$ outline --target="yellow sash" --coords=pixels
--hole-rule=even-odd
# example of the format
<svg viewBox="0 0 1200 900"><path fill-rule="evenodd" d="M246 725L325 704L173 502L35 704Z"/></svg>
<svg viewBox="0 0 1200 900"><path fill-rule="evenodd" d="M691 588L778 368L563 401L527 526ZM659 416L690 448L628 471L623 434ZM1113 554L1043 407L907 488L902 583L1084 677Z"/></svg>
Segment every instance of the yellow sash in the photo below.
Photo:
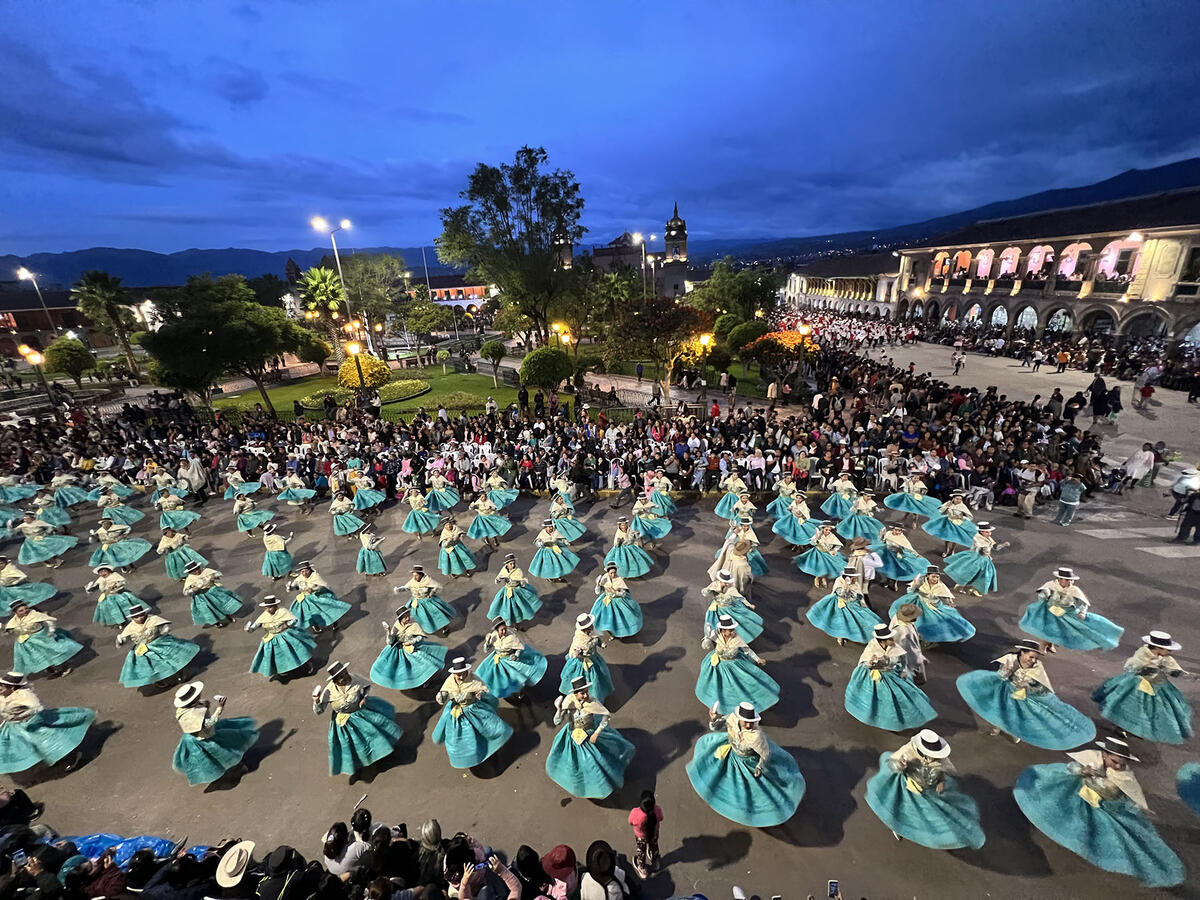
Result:
<svg viewBox="0 0 1200 900"><path fill-rule="evenodd" d="M611 605L611 596L607 592L603 594L601 599L605 606Z"/></svg>
<svg viewBox="0 0 1200 900"><path fill-rule="evenodd" d="M905 787L911 792L917 794L923 794L923 788L910 776L906 778Z"/></svg>
<svg viewBox="0 0 1200 900"><path fill-rule="evenodd" d="M582 661L582 666L585 670L585 671L593 667L593 664L590 659L586 659Z"/></svg>
<svg viewBox="0 0 1200 900"><path fill-rule="evenodd" d="M513 595L513 588L510 586L506 586L504 590L505 590L505 594L506 598L511 598Z"/></svg>
<svg viewBox="0 0 1200 900"><path fill-rule="evenodd" d="M350 717L350 713L336 713L334 717L335 724L339 727L343 727Z"/></svg>
<svg viewBox="0 0 1200 900"><path fill-rule="evenodd" d="M721 662L721 658L719 653L713 652L710 657L710 665L715 667Z"/></svg>
<svg viewBox="0 0 1200 900"><path fill-rule="evenodd" d="M719 607L717 602L713 601L708 608L708 611L713 612L711 611L716 611Z"/></svg>
<svg viewBox="0 0 1200 900"><path fill-rule="evenodd" d="M506 658L504 654L499 652L496 652L493 657L493 661L495 665L498 665Z"/></svg>
<svg viewBox="0 0 1200 900"><path fill-rule="evenodd" d="M33 538L36 542L40 542L44 540L44 536L42 535L38 535Z"/></svg>
<svg viewBox="0 0 1200 900"><path fill-rule="evenodd" d="M136 656L143 656L147 653L149 648L147 642L141 642L134 647L134 652Z"/></svg>
<svg viewBox="0 0 1200 900"><path fill-rule="evenodd" d="M18 638L18 643L23 643L27 641L31 636L30 634L21 634Z"/></svg>
<svg viewBox="0 0 1200 900"><path fill-rule="evenodd" d="M106 552L111 545L110 543L101 542L101 550ZM41 540L41 538L38 539Z"/></svg>
<svg viewBox="0 0 1200 900"><path fill-rule="evenodd" d="M275 633L266 633L262 639L264 644L268 642L273 639L276 635Z"/></svg>
<svg viewBox="0 0 1200 900"><path fill-rule="evenodd" d="M556 545L551 548L555 553L560 554L562 553L562 549Z"/></svg>
<svg viewBox="0 0 1200 900"><path fill-rule="evenodd" d="M846 607L846 603L844 599L838 596L836 603L837 608L841 609Z"/></svg>
<svg viewBox="0 0 1200 900"><path fill-rule="evenodd" d="M1101 804L1102 799L1101 795L1089 786L1083 785L1079 791L1078 794L1082 799L1094 808L1099 808Z"/></svg>
<svg viewBox="0 0 1200 900"><path fill-rule="evenodd" d="M463 715L463 707L458 702L452 701L451 712L453 718L458 719Z"/></svg>
<svg viewBox="0 0 1200 900"><path fill-rule="evenodd" d="M571 738L577 745L581 744L588 739L588 733L582 728L574 728L571 733Z"/></svg>
<svg viewBox="0 0 1200 900"><path fill-rule="evenodd" d="M881 670L871 669L870 672L871 679L876 682L880 681L882 677L882 673Z"/></svg>
<svg viewBox="0 0 1200 900"><path fill-rule="evenodd" d="M295 603L302 603L304 599L308 596L306 593L301 593L296 596Z"/></svg>
<svg viewBox="0 0 1200 900"><path fill-rule="evenodd" d="M1058 617L1062 616L1066 613L1066 609L1060 606L1054 605L1049 605L1049 612L1054 615Z"/></svg>
<svg viewBox="0 0 1200 900"><path fill-rule="evenodd" d="M715 759L723 760L728 756L732 749L731 744L727 743L717 748L713 755Z"/></svg>
<svg viewBox="0 0 1200 900"><path fill-rule="evenodd" d="M1012 699L1022 701L1027 698L1027 689L1023 687L1013 692L1010 696Z"/></svg>
<svg viewBox="0 0 1200 900"><path fill-rule="evenodd" d="M401 646L403 646L404 652L409 653L414 653L416 649L414 645L409 644L405 644Z"/></svg>
<svg viewBox="0 0 1200 900"><path fill-rule="evenodd" d="M1149 680L1142 676L1139 680L1138 689L1139 691L1154 697L1156 693L1155 689Z"/></svg>
<svg viewBox="0 0 1200 900"><path fill-rule="evenodd" d="M101 603L108 597L108 593L100 593L97 599L97 604Z"/></svg>
<svg viewBox="0 0 1200 900"><path fill-rule="evenodd" d="M414 593L410 601L410 608L414 610L416 609L419 603L419 600Z"/></svg>

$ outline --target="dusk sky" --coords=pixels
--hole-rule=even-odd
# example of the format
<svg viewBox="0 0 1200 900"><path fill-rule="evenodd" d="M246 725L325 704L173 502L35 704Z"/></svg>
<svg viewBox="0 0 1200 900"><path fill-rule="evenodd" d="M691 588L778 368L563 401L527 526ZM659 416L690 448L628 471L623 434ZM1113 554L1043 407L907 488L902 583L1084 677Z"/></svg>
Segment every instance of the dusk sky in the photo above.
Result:
<svg viewBox="0 0 1200 900"><path fill-rule="evenodd" d="M553 165L575 171L586 201L587 243L604 243L623 230L660 230L676 199L695 237L780 237L894 225L1049 188L1090 183L1122 171L1200 155L1200 129L1193 109L1200 94L1200 5L1190 2L840 2L482 2L308 2L296 0L183 2L6 2L0 53L0 254L113 246L159 250L236 246L275 250L319 245L307 224L313 214L354 220L353 246L429 244L475 162L507 162L520 144L545 145Z"/></svg>

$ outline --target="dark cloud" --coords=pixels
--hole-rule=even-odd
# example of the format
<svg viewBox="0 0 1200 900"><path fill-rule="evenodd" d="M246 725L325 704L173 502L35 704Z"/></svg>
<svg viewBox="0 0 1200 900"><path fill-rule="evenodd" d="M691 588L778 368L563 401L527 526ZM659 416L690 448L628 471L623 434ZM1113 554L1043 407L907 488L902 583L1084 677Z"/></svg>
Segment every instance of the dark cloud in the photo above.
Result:
<svg viewBox="0 0 1200 900"><path fill-rule="evenodd" d="M269 92L268 84L261 71L218 58L211 63L214 73L211 79L214 89L218 95L235 107L247 106L264 100Z"/></svg>

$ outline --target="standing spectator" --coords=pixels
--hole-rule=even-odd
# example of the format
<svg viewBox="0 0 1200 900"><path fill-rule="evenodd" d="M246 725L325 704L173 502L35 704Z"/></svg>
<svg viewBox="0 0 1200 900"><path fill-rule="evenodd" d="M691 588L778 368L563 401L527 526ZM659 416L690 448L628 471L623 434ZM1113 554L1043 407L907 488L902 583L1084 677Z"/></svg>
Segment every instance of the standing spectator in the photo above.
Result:
<svg viewBox="0 0 1200 900"><path fill-rule="evenodd" d="M643 363L639 361L636 365L635 372L638 385L641 383L644 371Z"/></svg>
<svg viewBox="0 0 1200 900"><path fill-rule="evenodd" d="M663 816L661 808L657 805L653 792L647 790L642 792L639 806L634 808L629 814L628 821L634 832L636 847L634 861L634 868L640 878L645 879L658 868L660 862L659 841L659 831Z"/></svg>
<svg viewBox="0 0 1200 900"><path fill-rule="evenodd" d="M1124 462L1125 476L1121 484L1132 491L1139 481L1151 472L1154 464L1154 453L1152 445L1147 442L1142 445L1142 449L1131 454Z"/></svg>
<svg viewBox="0 0 1200 900"><path fill-rule="evenodd" d="M1177 536L1172 540L1176 543L1185 543L1190 534L1193 544L1200 545L1200 491L1191 493L1184 505L1182 519Z"/></svg>
<svg viewBox="0 0 1200 900"><path fill-rule="evenodd" d="M774 410L777 403L779 392L778 382L775 380L771 380L767 389L767 398L769 402L769 410Z"/></svg>
<svg viewBox="0 0 1200 900"><path fill-rule="evenodd" d="M570 846L562 844L556 846L548 853L541 858L542 867L552 880L548 895L554 900L564 900L577 895L579 880L577 861L574 851Z"/></svg>
<svg viewBox="0 0 1200 900"><path fill-rule="evenodd" d="M1056 374L1061 374L1065 371L1070 360L1070 354L1067 349L1064 348L1059 350L1056 356L1057 367Z"/></svg>
<svg viewBox="0 0 1200 900"><path fill-rule="evenodd" d="M1083 484L1077 475L1071 474L1060 484L1059 507L1054 523L1064 527L1069 526L1077 512L1083 491Z"/></svg>
<svg viewBox="0 0 1200 900"><path fill-rule="evenodd" d="M580 900L620 900L631 897L632 893L627 883L626 873L616 865L616 854L606 841L599 840L592 843L587 851L586 870L580 885Z"/></svg>
<svg viewBox="0 0 1200 900"><path fill-rule="evenodd" d="M1200 491L1200 470L1194 467L1189 467L1184 469L1182 473L1171 486L1169 495L1174 497L1174 502L1167 516L1168 520L1177 518L1190 494L1196 491Z"/></svg>
<svg viewBox="0 0 1200 900"><path fill-rule="evenodd" d="M521 383L518 393L518 402L520 414L524 417L528 417L529 411L529 393L526 385Z"/></svg>

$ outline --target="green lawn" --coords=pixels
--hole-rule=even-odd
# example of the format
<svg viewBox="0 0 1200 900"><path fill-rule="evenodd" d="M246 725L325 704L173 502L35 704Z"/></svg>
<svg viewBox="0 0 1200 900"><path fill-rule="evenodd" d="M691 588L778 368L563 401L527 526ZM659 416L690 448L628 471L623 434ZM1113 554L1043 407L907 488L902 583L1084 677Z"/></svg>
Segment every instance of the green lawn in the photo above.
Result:
<svg viewBox="0 0 1200 900"><path fill-rule="evenodd" d="M517 400L517 389L502 385L494 388L491 375L455 373L451 368L443 376L441 366L437 365L422 369L404 369L393 371L394 380L419 379L429 382L431 389L429 393L405 402L388 404L383 407L383 417L393 420L399 415L410 414L420 407L434 413L442 400L450 394L467 393L478 398L477 409L482 410L488 396L493 397L501 408ZM292 402L318 391L337 387L336 377L321 375L308 377L268 389L272 402L282 419L292 419ZM248 391L220 396L213 401L216 408L250 408L261 398L256 388Z"/></svg>

